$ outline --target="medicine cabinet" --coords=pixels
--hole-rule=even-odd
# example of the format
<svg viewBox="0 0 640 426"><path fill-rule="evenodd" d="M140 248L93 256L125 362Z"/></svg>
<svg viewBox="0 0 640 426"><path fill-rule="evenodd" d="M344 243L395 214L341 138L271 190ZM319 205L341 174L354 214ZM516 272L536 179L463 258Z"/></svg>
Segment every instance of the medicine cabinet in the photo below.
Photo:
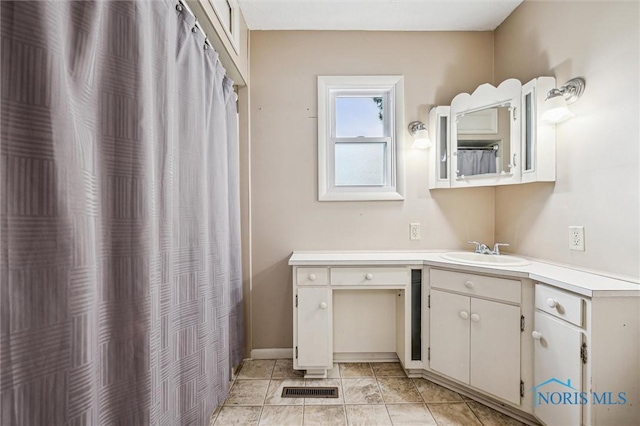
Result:
<svg viewBox="0 0 640 426"><path fill-rule="evenodd" d="M432 109L429 115L429 130L435 142L431 151L430 188L448 188L482 186L492 186L555 180L555 125L541 123L542 108L547 92L555 86L555 77L539 77L523 85L516 79L507 79L497 87L487 84L480 85L472 94L462 93L454 97L450 106L439 106Z"/></svg>

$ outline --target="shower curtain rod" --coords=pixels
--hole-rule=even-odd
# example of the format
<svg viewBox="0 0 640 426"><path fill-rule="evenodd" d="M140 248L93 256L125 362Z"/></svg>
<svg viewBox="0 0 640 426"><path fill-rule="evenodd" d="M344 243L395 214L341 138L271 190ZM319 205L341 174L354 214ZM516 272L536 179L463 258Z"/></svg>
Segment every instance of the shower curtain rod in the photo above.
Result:
<svg viewBox="0 0 640 426"><path fill-rule="evenodd" d="M459 147L456 149L461 150L492 150L496 151L499 150L499 146L497 145L492 145L494 146L486 147Z"/></svg>
<svg viewBox="0 0 640 426"><path fill-rule="evenodd" d="M187 4L186 1L180 0L178 0L178 4L175 8L180 12L182 12L182 9L186 10L190 15L194 17L195 21L194 27L198 29L204 36L205 40L204 41L207 46L212 47L208 37L206 33L200 25L197 20L197 18L193 12ZM219 61L219 58L216 60Z"/></svg>

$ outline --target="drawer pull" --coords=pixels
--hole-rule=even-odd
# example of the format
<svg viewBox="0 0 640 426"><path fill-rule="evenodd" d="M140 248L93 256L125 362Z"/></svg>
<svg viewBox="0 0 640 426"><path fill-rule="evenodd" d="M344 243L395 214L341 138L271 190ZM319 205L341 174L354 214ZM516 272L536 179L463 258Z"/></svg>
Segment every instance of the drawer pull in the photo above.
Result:
<svg viewBox="0 0 640 426"><path fill-rule="evenodd" d="M321 302L319 306L321 310L322 309L327 309L327 303L325 302Z"/></svg>
<svg viewBox="0 0 640 426"><path fill-rule="evenodd" d="M471 321L475 322L479 322L480 320L480 316L477 314L472 314L471 317Z"/></svg>
<svg viewBox="0 0 640 426"><path fill-rule="evenodd" d="M539 332L534 330L533 332L532 330L532 338L535 340L540 340L542 338L542 334Z"/></svg>
<svg viewBox="0 0 640 426"><path fill-rule="evenodd" d="M467 289L473 289L474 285L472 281L466 281L464 284Z"/></svg>
<svg viewBox="0 0 640 426"><path fill-rule="evenodd" d="M556 308L558 306L558 302L554 299L552 298L548 298L546 301L547 305L551 308Z"/></svg>
<svg viewBox="0 0 640 426"><path fill-rule="evenodd" d="M314 274L309 274L309 280L311 281L315 281L316 279L316 275Z"/></svg>
<svg viewBox="0 0 640 426"><path fill-rule="evenodd" d="M365 275L366 280L372 280L373 278L373 274L369 273L367 275L366 273L366 277Z"/></svg>
<svg viewBox="0 0 640 426"><path fill-rule="evenodd" d="M460 311L459 315L460 317L461 318L465 320L468 319L469 316L467 312L465 311Z"/></svg>

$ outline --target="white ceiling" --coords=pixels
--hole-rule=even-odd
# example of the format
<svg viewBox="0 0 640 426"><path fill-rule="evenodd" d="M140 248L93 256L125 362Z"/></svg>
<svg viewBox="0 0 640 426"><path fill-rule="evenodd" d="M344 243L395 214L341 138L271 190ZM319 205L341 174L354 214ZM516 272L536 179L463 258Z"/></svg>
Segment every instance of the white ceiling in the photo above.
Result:
<svg viewBox="0 0 640 426"><path fill-rule="evenodd" d="M384 30L407 31L479 31L494 30L524 0L275 0L237 0L250 30Z"/></svg>

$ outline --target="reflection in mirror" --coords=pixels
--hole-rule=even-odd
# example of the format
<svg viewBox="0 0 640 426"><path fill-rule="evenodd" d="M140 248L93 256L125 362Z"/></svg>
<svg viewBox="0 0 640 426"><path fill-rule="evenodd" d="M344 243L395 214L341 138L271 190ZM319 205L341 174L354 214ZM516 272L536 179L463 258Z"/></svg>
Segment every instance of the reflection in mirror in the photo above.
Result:
<svg viewBox="0 0 640 426"><path fill-rule="evenodd" d="M527 171L533 170L533 99L532 93L527 93L524 99L523 106L525 114L524 127L524 144L525 148L523 153L524 159L524 170Z"/></svg>
<svg viewBox="0 0 640 426"><path fill-rule="evenodd" d="M447 133L448 123L449 116L440 116L439 130L440 134L438 139L440 144L439 149L441 166L439 168L439 179L447 179L447 174L448 166L447 161L448 155L447 151L448 137Z"/></svg>
<svg viewBox="0 0 640 426"><path fill-rule="evenodd" d="M457 116L456 124L457 136L457 176L464 177L479 175L508 173L510 168L510 108L506 106L499 106Z"/></svg>

